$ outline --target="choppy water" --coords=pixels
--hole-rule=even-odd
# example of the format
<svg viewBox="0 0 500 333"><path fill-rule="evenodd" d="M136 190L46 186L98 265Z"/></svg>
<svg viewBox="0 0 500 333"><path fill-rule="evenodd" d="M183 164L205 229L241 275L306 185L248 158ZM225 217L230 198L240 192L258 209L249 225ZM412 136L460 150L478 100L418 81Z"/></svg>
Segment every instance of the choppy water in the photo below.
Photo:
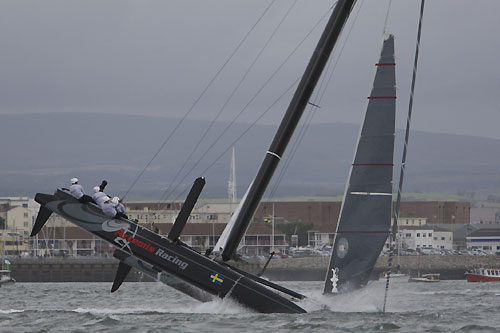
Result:
<svg viewBox="0 0 500 333"><path fill-rule="evenodd" d="M163 332L167 331L180 332L330 332L334 331L353 332L367 331L372 332L449 332L453 331L474 332L500 332L500 283L488 283L478 284L461 281L443 281L435 284L403 283L392 283L386 313L381 312L384 289L383 282L374 282L363 290L352 294L332 297L321 296L322 282L289 282L283 284L309 297L299 303L310 312L302 315L274 314L257 314L228 300L221 300L202 304L159 283L126 283L114 294L109 293L111 283L19 283L14 286L0 288L0 332Z"/></svg>

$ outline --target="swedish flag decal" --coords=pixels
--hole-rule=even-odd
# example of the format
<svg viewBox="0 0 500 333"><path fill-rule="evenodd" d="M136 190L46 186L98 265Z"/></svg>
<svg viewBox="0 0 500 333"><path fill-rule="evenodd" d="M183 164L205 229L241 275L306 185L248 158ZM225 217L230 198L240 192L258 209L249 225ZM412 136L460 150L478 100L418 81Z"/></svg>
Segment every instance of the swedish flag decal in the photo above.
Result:
<svg viewBox="0 0 500 333"><path fill-rule="evenodd" d="M223 281L224 281L224 277L223 276L218 274L219 273L213 273L210 277L211 282L216 284L218 285L222 285Z"/></svg>

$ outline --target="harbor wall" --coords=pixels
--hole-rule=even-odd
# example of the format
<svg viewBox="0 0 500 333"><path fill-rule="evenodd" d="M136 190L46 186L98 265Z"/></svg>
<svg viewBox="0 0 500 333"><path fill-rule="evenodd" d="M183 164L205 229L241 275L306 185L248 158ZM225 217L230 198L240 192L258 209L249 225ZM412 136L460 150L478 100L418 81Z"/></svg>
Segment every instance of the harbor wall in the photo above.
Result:
<svg viewBox="0 0 500 333"><path fill-rule="evenodd" d="M18 282L113 282L118 265L118 260L110 258L81 257L83 258L10 258L12 275ZM394 259L394 268L399 264L401 272L416 276L420 273L441 273L441 280L457 280L464 279L464 272L483 262L491 267L500 267L500 256L465 256L455 255L453 256L411 256ZM324 280L329 261L328 257L309 257L305 258L272 259L263 275L268 278L277 281L317 281ZM244 263L238 262L233 264L239 268L254 274L260 273L265 262L255 263ZM372 279L377 279L387 268L387 256L379 257L372 274ZM132 270L126 281L150 281L150 279Z"/></svg>
<svg viewBox="0 0 500 333"><path fill-rule="evenodd" d="M491 267L500 267L500 256L473 256L451 255L447 256L439 255L428 255L424 256L407 256L393 259L393 273L399 264L401 273L406 273L413 277L419 276L417 274L436 273L441 273L441 280L461 280L465 278L464 273L481 263L487 264ZM281 281L291 280L304 281L316 281L325 279L327 267L330 259L323 257L314 257L312 258L292 258L276 260L272 260L268 267L265 274L269 279ZM388 256L383 256L378 258L375 266L370 279L377 280L387 269Z"/></svg>
<svg viewBox="0 0 500 333"><path fill-rule="evenodd" d="M54 257L55 258L31 258L9 259L11 262L11 276L18 282L106 282L113 281L118 267L118 260L107 258L86 258L78 259ZM140 281L140 275L134 271L127 277L126 281Z"/></svg>

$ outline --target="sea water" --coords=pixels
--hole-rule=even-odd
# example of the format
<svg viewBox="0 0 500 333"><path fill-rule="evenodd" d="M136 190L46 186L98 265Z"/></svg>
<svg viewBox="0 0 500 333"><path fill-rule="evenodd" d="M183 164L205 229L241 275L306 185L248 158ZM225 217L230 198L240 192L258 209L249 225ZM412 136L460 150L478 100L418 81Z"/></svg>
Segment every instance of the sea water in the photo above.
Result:
<svg viewBox="0 0 500 333"><path fill-rule="evenodd" d="M334 296L322 296L322 282L287 282L281 284L306 295L307 299L297 302L309 312L305 314L262 314L256 313L228 299L202 303L188 297L160 283L124 283L117 292L110 294L111 283L22 283L0 288L0 332L202 332L331 332L335 331L350 332L500 332L500 283L468 283L464 281L442 281L438 283L393 283L389 290L386 313L382 312L385 284L381 281L376 281L359 291L349 294Z"/></svg>

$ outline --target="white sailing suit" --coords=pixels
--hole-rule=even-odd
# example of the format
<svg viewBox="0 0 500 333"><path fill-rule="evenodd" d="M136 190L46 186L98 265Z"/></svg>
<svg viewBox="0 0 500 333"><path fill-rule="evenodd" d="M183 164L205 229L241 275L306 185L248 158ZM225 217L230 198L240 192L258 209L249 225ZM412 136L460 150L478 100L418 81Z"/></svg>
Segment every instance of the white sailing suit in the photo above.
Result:
<svg viewBox="0 0 500 333"><path fill-rule="evenodd" d="M92 197L97 204L98 206L102 208L105 200L106 199L104 198L108 196L103 192L95 192Z"/></svg>
<svg viewBox="0 0 500 333"><path fill-rule="evenodd" d="M116 211L121 213L125 214L126 212L125 206L121 203L118 203L115 208L116 208Z"/></svg>
<svg viewBox="0 0 500 333"><path fill-rule="evenodd" d="M79 199L83 197L85 193L84 194L83 188L81 185L77 184L72 184L69 189L72 196L76 198L77 199Z"/></svg>
<svg viewBox="0 0 500 333"><path fill-rule="evenodd" d="M111 203L104 203L102 206L102 210L105 215L111 217L115 217L117 213L116 209L115 209L113 204Z"/></svg>

